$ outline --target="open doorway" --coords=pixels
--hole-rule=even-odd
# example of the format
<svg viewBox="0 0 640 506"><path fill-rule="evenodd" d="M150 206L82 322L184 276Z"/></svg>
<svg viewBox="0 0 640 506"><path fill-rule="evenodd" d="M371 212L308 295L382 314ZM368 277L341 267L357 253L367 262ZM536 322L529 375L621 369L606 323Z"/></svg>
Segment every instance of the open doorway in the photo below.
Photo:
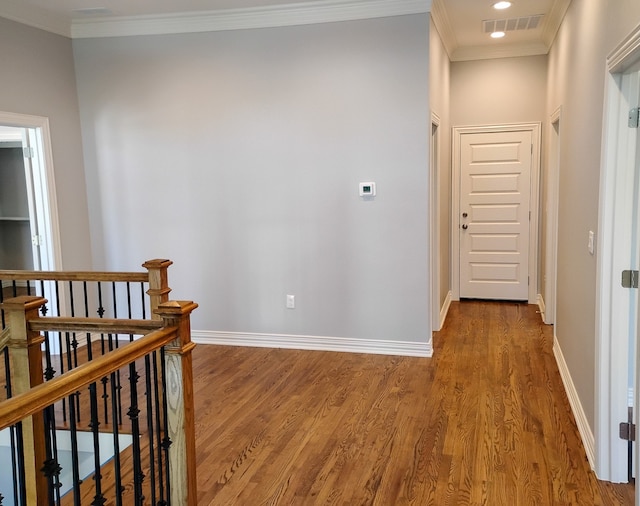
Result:
<svg viewBox="0 0 640 506"><path fill-rule="evenodd" d="M640 221L639 193L640 171L640 116L637 111L640 104L640 27L633 32L608 57L607 64L603 159L600 182L600 189L597 294L597 355L596 370L597 374L595 440L595 470L599 478L615 482L628 482L634 468L629 461L629 448L638 447L621 438L620 425L635 420L635 415L629 416L630 408L638 405L638 379L636 374L638 290L624 281L624 271L637 272L639 268L640 235L638 225ZM636 504L640 504L640 497L636 493Z"/></svg>
<svg viewBox="0 0 640 506"><path fill-rule="evenodd" d="M48 118L10 113L0 112L0 206L0 269L56 270L61 268L61 251L56 197L48 122Z"/></svg>

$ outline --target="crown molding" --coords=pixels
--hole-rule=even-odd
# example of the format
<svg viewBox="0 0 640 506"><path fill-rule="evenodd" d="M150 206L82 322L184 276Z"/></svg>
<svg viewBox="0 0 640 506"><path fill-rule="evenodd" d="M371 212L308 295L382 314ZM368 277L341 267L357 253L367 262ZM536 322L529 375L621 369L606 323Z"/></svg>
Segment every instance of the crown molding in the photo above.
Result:
<svg viewBox="0 0 640 506"><path fill-rule="evenodd" d="M26 3L18 0L3 0L0 4L0 17L49 32L67 37L71 37L71 27L69 21L61 17L57 16L46 10L30 5L26 5Z"/></svg>
<svg viewBox="0 0 640 506"><path fill-rule="evenodd" d="M433 0L431 8L431 15L436 29L447 53L450 58L458 46L458 42L455 36L455 32L452 27L447 11L443 3L443 0Z"/></svg>
<svg viewBox="0 0 640 506"><path fill-rule="evenodd" d="M572 0L556 0L553 4L546 18L543 29L542 38L548 49L550 49L556 37L562 22Z"/></svg>
<svg viewBox="0 0 640 506"><path fill-rule="evenodd" d="M451 61L463 61L513 57L528 56L543 55L548 53L548 48L543 42L538 43L515 44L496 46L463 46L456 49L451 57Z"/></svg>
<svg viewBox="0 0 640 506"><path fill-rule="evenodd" d="M367 19L423 13L429 12L431 8L431 0L354 0L347 2L337 0L300 3L247 9L234 9L185 13L170 15L101 18L74 20L71 26L71 37L75 39L86 38L171 34L279 27Z"/></svg>

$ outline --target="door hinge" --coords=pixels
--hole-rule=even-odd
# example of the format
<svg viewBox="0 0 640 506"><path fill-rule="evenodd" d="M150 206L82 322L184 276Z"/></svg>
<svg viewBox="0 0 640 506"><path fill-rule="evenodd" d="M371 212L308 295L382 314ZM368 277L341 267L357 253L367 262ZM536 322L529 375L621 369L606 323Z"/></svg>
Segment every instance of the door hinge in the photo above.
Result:
<svg viewBox="0 0 640 506"><path fill-rule="evenodd" d="M639 128L640 124L640 108L638 107L631 109L629 112L629 117L628 126L631 128Z"/></svg>
<svg viewBox="0 0 640 506"><path fill-rule="evenodd" d="M623 270L622 273L622 277L621 281L622 287L627 288L638 288L639 284L640 272L637 270Z"/></svg>
<svg viewBox="0 0 640 506"><path fill-rule="evenodd" d="M25 146L24 148L23 146L23 154L24 158L28 158L29 159L33 158L35 154L34 149L34 148L29 146Z"/></svg>
<svg viewBox="0 0 640 506"><path fill-rule="evenodd" d="M624 422L619 424L619 433L620 439L628 441L636 441L636 425L628 422Z"/></svg>
<svg viewBox="0 0 640 506"><path fill-rule="evenodd" d="M32 238L32 242L33 246L41 246L42 244L42 236L38 235L33 235Z"/></svg>

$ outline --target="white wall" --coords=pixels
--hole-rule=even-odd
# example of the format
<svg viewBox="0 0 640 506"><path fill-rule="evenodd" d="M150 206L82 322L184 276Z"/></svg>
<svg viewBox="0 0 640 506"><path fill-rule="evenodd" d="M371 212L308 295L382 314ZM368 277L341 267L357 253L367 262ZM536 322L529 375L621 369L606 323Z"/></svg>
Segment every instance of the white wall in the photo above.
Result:
<svg viewBox="0 0 640 506"><path fill-rule="evenodd" d="M546 55L456 62L451 62L451 122L453 126L459 126L543 121L545 111L547 63Z"/></svg>
<svg viewBox="0 0 640 506"><path fill-rule="evenodd" d="M640 23L640 3L635 0L582 0L572 2L549 56L549 93L547 103L547 120L562 105L560 180L556 334L587 420L593 430L595 415L595 320L596 258L587 252L588 231L593 230L598 238L598 207L606 57L629 32Z"/></svg>
<svg viewBox="0 0 640 506"><path fill-rule="evenodd" d="M428 216L427 199L429 116L428 89L429 29L427 14L382 19L281 28L178 35L75 40L74 51L81 110L95 265L104 269L132 269L148 258L165 257L173 260L170 277L174 297L194 299L201 305L193 318L193 328L202 330L343 337L425 343L430 339L428 266L427 261ZM358 181L377 181L378 197L367 203L358 197ZM295 294L297 309L285 310L285 294Z"/></svg>
<svg viewBox="0 0 640 506"><path fill-rule="evenodd" d="M14 113L48 117L50 126L62 248L62 268L69 270L83 270L91 268L91 257L85 181L84 177L78 103L71 41L67 38L0 18L0 111Z"/></svg>

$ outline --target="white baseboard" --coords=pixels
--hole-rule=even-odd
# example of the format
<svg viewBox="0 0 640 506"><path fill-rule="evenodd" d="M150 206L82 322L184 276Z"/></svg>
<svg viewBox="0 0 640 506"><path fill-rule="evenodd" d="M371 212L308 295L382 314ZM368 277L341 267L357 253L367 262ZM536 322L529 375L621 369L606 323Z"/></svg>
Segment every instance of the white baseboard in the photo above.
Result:
<svg viewBox="0 0 640 506"><path fill-rule="evenodd" d="M543 320L544 322L545 318L546 306L542 294L537 294L537 304L539 308L539 310Z"/></svg>
<svg viewBox="0 0 640 506"><path fill-rule="evenodd" d="M583 444L589 462L592 470L594 470L595 458L595 442L594 435L590 426L576 390L557 338L554 338L553 350L556 361L563 383Z"/></svg>
<svg viewBox="0 0 640 506"><path fill-rule="evenodd" d="M449 291L446 297L440 312L440 321L439 330L440 328L441 330L444 325L452 300L452 293L453 292Z"/></svg>
<svg viewBox="0 0 640 506"><path fill-rule="evenodd" d="M343 352L423 357L431 357L433 352L431 336L428 342L422 343L402 341L385 341L365 339L317 336L264 334L209 331L202 331L194 330L192 334L192 341L198 344L209 344L231 346L261 347Z"/></svg>

